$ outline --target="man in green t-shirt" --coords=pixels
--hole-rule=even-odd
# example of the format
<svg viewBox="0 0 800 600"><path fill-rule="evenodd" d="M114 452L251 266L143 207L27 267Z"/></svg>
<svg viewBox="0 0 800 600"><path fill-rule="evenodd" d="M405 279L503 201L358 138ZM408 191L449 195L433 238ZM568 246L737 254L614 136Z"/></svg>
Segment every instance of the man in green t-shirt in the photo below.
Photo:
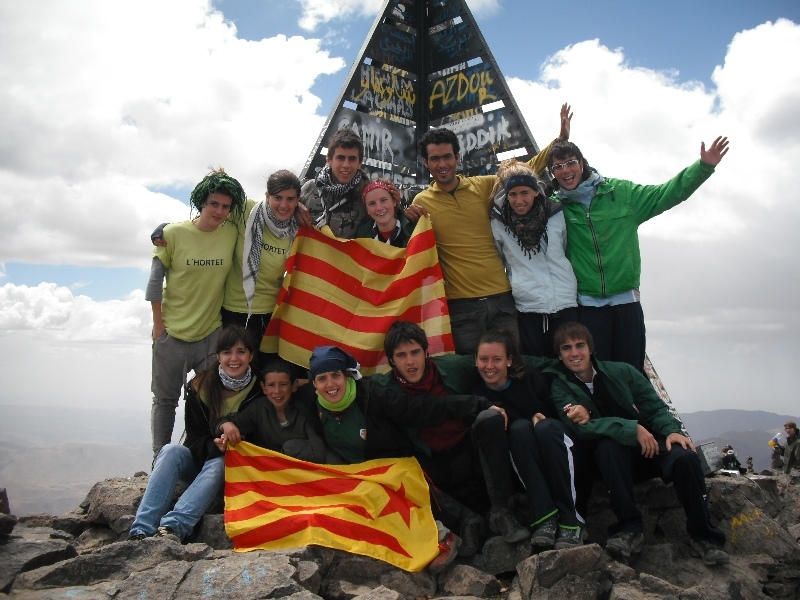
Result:
<svg viewBox="0 0 800 600"><path fill-rule="evenodd" d="M221 328L220 311L226 277L231 267L238 228L225 221L231 211L242 212L245 202L245 193L240 184L220 169L209 174L194 189L189 200L199 213L194 219L169 225L164 230L165 246L155 247L145 298L152 304L153 324L152 393L151 428L154 459L164 445L171 441L180 391L190 370L199 371L207 368L214 354L214 344Z"/></svg>

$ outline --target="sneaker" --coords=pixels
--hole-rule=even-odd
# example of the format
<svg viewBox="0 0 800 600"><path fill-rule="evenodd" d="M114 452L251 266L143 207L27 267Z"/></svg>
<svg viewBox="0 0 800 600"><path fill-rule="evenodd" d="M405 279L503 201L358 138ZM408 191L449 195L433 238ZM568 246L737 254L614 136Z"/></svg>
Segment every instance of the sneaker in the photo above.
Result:
<svg viewBox="0 0 800 600"><path fill-rule="evenodd" d="M428 570L432 573L437 573L441 571L455 559L458 554L458 550L463 540L451 532L443 541L439 542L439 554L428 564Z"/></svg>
<svg viewBox="0 0 800 600"><path fill-rule="evenodd" d="M460 529L460 535L462 542L457 555L465 557L474 555L480 548L480 538L483 528L483 524L482 520L478 515L464 520Z"/></svg>
<svg viewBox="0 0 800 600"><path fill-rule="evenodd" d="M177 534L172 528L165 526L159 526L155 535L157 537L174 541L180 544L181 540Z"/></svg>
<svg viewBox="0 0 800 600"><path fill-rule="evenodd" d="M134 533L130 532L127 538L128 541L140 541L146 538L147 537L145 534L141 533Z"/></svg>
<svg viewBox="0 0 800 600"><path fill-rule="evenodd" d="M576 547L583 544L584 538L582 530L580 526L574 528L570 527L559 526L557 536L555 540L554 549L559 550Z"/></svg>
<svg viewBox="0 0 800 600"><path fill-rule="evenodd" d="M690 541L690 553L694 556L702 558L705 565L712 566L727 564L729 563L729 556L722 548L710 541L698 538L692 538Z"/></svg>
<svg viewBox="0 0 800 600"><path fill-rule="evenodd" d="M520 542L524 540L528 537L528 529L522 526L514 516L509 509L493 510L490 514L489 525L491 530L496 533L500 533L503 539L507 543L512 544Z"/></svg>
<svg viewBox="0 0 800 600"><path fill-rule="evenodd" d="M628 557L633 553L639 553L644 536L642 532L620 532L610 537L606 543L605 548L611 555L618 556Z"/></svg>
<svg viewBox="0 0 800 600"><path fill-rule="evenodd" d="M541 522L536 526L531 538L531 543L533 546L552 547L556 539L556 535L558 528L558 523L557 516L554 515Z"/></svg>

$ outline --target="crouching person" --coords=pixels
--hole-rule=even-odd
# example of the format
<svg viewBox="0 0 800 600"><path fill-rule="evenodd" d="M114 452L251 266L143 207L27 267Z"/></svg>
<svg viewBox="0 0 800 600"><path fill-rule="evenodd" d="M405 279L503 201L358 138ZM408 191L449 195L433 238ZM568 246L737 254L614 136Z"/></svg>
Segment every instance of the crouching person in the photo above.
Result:
<svg viewBox="0 0 800 600"><path fill-rule="evenodd" d="M153 535L181 542L188 537L212 502L219 494L224 483L224 456L214 443L213 425L224 416L238 411L262 394L250 367L256 350L252 337L245 329L238 326L230 326L223 330L216 341L216 361L209 369L200 373L188 385L185 414L186 438L184 444L168 444L162 447L156 458L150 478L129 533L128 540L140 540ZM179 481L186 483L188 487L171 510L172 502Z"/></svg>
<svg viewBox="0 0 800 600"><path fill-rule="evenodd" d="M609 493L612 507L618 521L610 527L606 550L613 555L627 557L639 551L643 538L643 518L634 501L633 482L658 476L666 482L672 482L687 517L687 529L693 554L700 556L706 565L727 564L730 556L723 550L726 535L711 525L705 497L706 487L699 459L692 441L681 433L681 424L655 392L650 382L628 363L597 361L593 358L594 343L588 329L582 324L571 322L558 327L554 336L554 344L562 364L543 370L554 375L551 390L552 397L563 421L583 440L593 445L594 460Z"/></svg>

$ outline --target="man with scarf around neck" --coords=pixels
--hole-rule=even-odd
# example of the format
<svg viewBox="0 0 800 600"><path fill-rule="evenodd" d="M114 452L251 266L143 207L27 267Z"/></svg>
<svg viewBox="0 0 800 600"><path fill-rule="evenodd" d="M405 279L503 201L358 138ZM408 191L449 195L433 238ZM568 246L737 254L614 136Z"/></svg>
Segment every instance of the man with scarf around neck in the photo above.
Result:
<svg viewBox="0 0 800 600"><path fill-rule="evenodd" d="M562 204L545 196L531 168L510 158L498 167L497 182L493 191L494 205L490 214L492 231L496 247L505 267L516 306L522 352L526 355L555 357L552 340L553 334L559 323L578 320L577 295L577 282L571 265L566 256L567 236Z"/></svg>
<svg viewBox="0 0 800 600"><path fill-rule="evenodd" d="M339 455L344 463L356 463L377 458L426 457L425 451L409 433L409 428L435 427L451 420L465 420L469 425L480 412L490 409L500 415L505 415L501 408L494 407L483 397L471 395L436 395L436 392L410 396L362 378L356 360L342 349L333 346L315 347L310 359L311 383L298 389L298 395L307 395L313 389L325 442L329 450ZM428 475L432 482L430 487L434 517L451 530L458 530L465 521L475 519L478 515L437 488L436 481ZM462 541L454 536L450 541L459 547Z"/></svg>
<svg viewBox="0 0 800 600"><path fill-rule="evenodd" d="M330 138L327 151L326 164L314 178L304 182L301 191L301 201L310 213L312 223L319 228L327 224L336 237L347 239L354 238L359 228L367 218L366 208L361 199L361 189L368 181L368 177L361 167L363 159L363 142L357 133L349 128L344 128L333 134Z"/></svg>
<svg viewBox="0 0 800 600"><path fill-rule="evenodd" d="M458 354L473 355L482 332L492 328L505 328L517 334L517 317L510 284L495 246L489 219L489 210L493 201L492 190L496 181L495 175L463 177L456 173L461 157L459 138L453 131L443 127L426 132L419 141L418 147L424 163L434 181L427 189L417 194L405 215L413 220L423 214L431 215L439 259L443 274L455 348ZM561 106L559 140L569 139L571 115L569 105ZM545 170L548 146L527 163L537 172Z"/></svg>
<svg viewBox="0 0 800 600"><path fill-rule="evenodd" d="M700 159L667 182L659 185L639 185L627 180L606 178L591 168L578 147L572 142L560 141L552 145L547 156L547 166L553 178L555 197L563 203L568 235L567 254L577 279L580 321L588 326L595 339L598 357L604 360L627 362L643 373L646 347L645 325L640 300L641 259L638 236L639 225L688 199L711 175L728 150L728 138L720 136L708 148L701 142Z"/></svg>
<svg viewBox="0 0 800 600"><path fill-rule="evenodd" d="M686 527L692 551L708 566L727 564L730 559L723 549L726 539L724 533L711 525L705 496L706 486L699 458L691 440L682 433L681 423L677 420L646 378L628 363L596 360L592 335L584 325L572 321L561 326L555 331L554 342L559 352L561 364L543 369L544 375L551 375L551 395L562 421L590 450L610 497L611 506L618 520L611 526L605 548L614 555L626 557L638 552L644 537L644 520L634 501L633 481L659 477L672 484L686 515Z"/></svg>

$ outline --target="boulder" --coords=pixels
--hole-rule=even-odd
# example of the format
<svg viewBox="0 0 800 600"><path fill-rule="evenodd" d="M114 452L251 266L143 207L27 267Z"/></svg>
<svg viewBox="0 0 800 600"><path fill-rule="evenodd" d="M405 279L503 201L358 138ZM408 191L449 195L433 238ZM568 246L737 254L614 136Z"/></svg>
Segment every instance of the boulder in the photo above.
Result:
<svg viewBox="0 0 800 600"><path fill-rule="evenodd" d="M409 573L377 560L317 546L277 551L231 552L222 514L206 514L186 545L158 538L126 542L127 531L147 482L146 476L108 480L95 485L80 508L61 516L29 515L20 519L13 532L0 540L0 592L10 590L8 598L31 600L169 597L179 600L200 597L253 598L407 600L419 598L499 598L503 600L610 598L626 600L673 598L683 600L729 598L796 598L800 593L800 498L796 474L707 479L709 507L713 522L727 533L731 564L709 568L690 554L683 512L671 487L658 480L635 485L635 495L645 519L645 540L640 554L616 561L601 548L614 517L602 486L596 488L586 515L591 544L567 550L532 553L528 541L511 546L498 537L489 538L474 557L459 558L441 573Z"/></svg>

